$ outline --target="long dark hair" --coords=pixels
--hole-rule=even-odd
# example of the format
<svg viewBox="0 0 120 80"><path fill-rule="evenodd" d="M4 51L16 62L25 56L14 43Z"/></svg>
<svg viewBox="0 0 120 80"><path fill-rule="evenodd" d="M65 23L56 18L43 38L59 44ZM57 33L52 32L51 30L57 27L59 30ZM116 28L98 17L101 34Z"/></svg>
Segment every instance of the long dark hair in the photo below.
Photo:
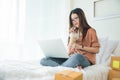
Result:
<svg viewBox="0 0 120 80"><path fill-rule="evenodd" d="M84 39L89 28L91 28L89 24L88 24L84 13L82 9L80 8L76 8L74 9L70 12L69 19L69 29L73 27L73 25L71 17L72 14L77 14L79 18L79 24L80 22L79 29L82 29L82 43ZM69 38L68 41L69 43Z"/></svg>

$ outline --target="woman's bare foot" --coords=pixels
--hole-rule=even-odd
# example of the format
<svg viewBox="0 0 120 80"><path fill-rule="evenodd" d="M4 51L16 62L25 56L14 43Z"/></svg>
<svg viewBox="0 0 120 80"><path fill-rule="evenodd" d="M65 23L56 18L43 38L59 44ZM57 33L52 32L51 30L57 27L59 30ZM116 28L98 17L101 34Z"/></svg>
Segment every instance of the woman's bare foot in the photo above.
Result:
<svg viewBox="0 0 120 80"><path fill-rule="evenodd" d="M77 67L80 71L82 68L82 66L77 66Z"/></svg>

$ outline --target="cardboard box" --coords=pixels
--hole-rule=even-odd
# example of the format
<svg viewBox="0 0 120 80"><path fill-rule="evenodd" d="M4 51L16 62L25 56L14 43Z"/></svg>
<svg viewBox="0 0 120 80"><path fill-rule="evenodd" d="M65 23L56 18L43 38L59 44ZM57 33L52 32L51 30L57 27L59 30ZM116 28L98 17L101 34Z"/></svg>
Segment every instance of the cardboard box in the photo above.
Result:
<svg viewBox="0 0 120 80"><path fill-rule="evenodd" d="M109 71L108 80L120 80L120 71L115 70L111 70Z"/></svg>
<svg viewBox="0 0 120 80"><path fill-rule="evenodd" d="M55 74L55 80L83 80L83 74L81 72L77 72L70 70L64 70Z"/></svg>
<svg viewBox="0 0 120 80"><path fill-rule="evenodd" d="M111 68L115 70L119 70L120 72L120 56L111 56L111 63L110 64Z"/></svg>

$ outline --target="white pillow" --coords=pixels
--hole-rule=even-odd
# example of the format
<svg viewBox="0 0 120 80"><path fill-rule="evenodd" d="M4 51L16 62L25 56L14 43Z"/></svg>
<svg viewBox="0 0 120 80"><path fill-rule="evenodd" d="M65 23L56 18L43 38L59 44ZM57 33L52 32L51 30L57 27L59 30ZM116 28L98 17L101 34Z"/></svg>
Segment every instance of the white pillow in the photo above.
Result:
<svg viewBox="0 0 120 80"><path fill-rule="evenodd" d="M116 53L113 53L113 55L118 56L120 56L120 52ZM119 50L120 50L120 49L119 48Z"/></svg>
<svg viewBox="0 0 120 80"><path fill-rule="evenodd" d="M118 44L118 45L114 52L113 51L113 55L118 56L120 56L120 40Z"/></svg>
<svg viewBox="0 0 120 80"><path fill-rule="evenodd" d="M117 47L117 46L119 42L116 40L108 40L107 45L105 49L105 51L101 58L101 62L99 63L105 63L109 62L110 58L110 56Z"/></svg>
<svg viewBox="0 0 120 80"><path fill-rule="evenodd" d="M101 58L104 52L107 45L108 37L101 37L99 38L100 48L99 53L96 54L96 64L100 64L101 60Z"/></svg>

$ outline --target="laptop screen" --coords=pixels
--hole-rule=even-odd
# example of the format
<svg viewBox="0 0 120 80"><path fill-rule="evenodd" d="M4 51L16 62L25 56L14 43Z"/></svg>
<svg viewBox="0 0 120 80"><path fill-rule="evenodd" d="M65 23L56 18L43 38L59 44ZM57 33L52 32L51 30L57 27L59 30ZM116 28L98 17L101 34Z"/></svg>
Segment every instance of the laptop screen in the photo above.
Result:
<svg viewBox="0 0 120 80"><path fill-rule="evenodd" d="M51 57L64 58L68 58L69 57L67 51L67 49L66 49L64 44L62 40L63 39L49 39L47 40L40 40L39 43L40 47L43 52L43 54L47 57Z"/></svg>

